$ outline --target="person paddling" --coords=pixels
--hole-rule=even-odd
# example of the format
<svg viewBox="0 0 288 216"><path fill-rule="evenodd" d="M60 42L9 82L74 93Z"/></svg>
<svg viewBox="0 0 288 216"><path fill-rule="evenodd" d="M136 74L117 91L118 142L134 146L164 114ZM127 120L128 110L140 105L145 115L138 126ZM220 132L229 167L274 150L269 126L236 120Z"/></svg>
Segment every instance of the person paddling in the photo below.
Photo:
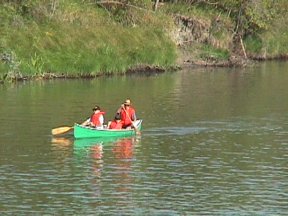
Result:
<svg viewBox="0 0 288 216"><path fill-rule="evenodd" d="M127 128L133 126L133 121L136 121L136 113L135 109L131 106L132 104L130 99L126 99L125 101L117 111L118 114L120 114L122 122L123 122L123 128Z"/></svg>
<svg viewBox="0 0 288 216"><path fill-rule="evenodd" d="M101 111L101 108L97 105L92 109L93 111L93 113L90 118L86 120L86 121L82 123L83 124L81 125L94 127L101 128L103 127L104 120L104 116L105 112Z"/></svg>

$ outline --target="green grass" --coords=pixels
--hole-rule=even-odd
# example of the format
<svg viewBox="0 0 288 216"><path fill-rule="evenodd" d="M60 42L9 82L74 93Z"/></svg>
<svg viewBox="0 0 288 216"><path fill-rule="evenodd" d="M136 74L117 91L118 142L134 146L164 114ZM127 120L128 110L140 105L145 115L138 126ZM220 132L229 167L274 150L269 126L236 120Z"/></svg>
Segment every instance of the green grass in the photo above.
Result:
<svg viewBox="0 0 288 216"><path fill-rule="evenodd" d="M156 24L150 26L143 21L135 26L125 26L117 24L110 18L108 13L104 13L103 10L96 7L84 6L76 1L72 4L67 1L63 1L59 8L52 17L46 15L44 10L40 14L41 4L40 0L32 10L38 11L36 22L29 14L25 16L19 16L16 12L11 16L11 5L1 8L1 12L6 11L7 16L3 13L1 19L5 34L0 36L0 55L13 51L14 55L13 62L0 63L0 74L2 78L10 72L20 71L23 76L33 77L49 72L61 75L62 74L69 76L94 76L98 74L115 73L123 73L129 69L141 65L155 65L165 67L175 64L176 55L176 48L169 38L165 36L164 29L159 28L161 23L155 15L145 12L147 22L152 22ZM13 19L17 16L18 22L13 24ZM12 25L16 25L16 28L11 28Z"/></svg>
<svg viewBox="0 0 288 216"><path fill-rule="evenodd" d="M261 49L262 49L263 45L262 39L258 36L254 35L255 36L251 35L247 37L246 37L244 41L245 45L247 51L251 53L260 53Z"/></svg>
<svg viewBox="0 0 288 216"><path fill-rule="evenodd" d="M261 35L263 39L263 47L269 55L274 56L284 56L284 55L288 56L288 42L287 44L288 38L288 30L287 25L288 27L288 21L286 17L280 17L280 18L274 21L274 22L269 28L266 32Z"/></svg>
<svg viewBox="0 0 288 216"><path fill-rule="evenodd" d="M208 45L204 45L203 47L202 45L202 49L200 49L199 53L199 57L204 60L226 60L228 59L230 55L228 50L227 50L216 48L212 46Z"/></svg>
<svg viewBox="0 0 288 216"><path fill-rule="evenodd" d="M245 41L245 46L248 52L253 55L256 56L260 56L260 57L264 56L268 58L275 58L283 56L288 56L288 32L287 25L288 27L288 22L286 18L280 17L279 19L275 20L273 24L269 26L270 27L266 30L260 33L256 36L257 35L251 36L251 35L245 38L244 43Z"/></svg>
<svg viewBox="0 0 288 216"><path fill-rule="evenodd" d="M193 59L200 59L216 61L228 59L232 51L234 29L236 25L228 14L212 5L204 8L201 4L191 5L166 3L156 12L151 11L153 2L148 0L138 1L130 1L138 7L117 7L112 4L106 9L97 5L94 1L70 0L57 1L56 11L51 6L52 1L29 0L25 1L5 1L1 3L0 12L0 81L5 79L9 80L24 76L31 77L44 75L46 73L53 73L57 75L76 76L96 76L100 74L115 74L124 73L129 69L143 65L166 67L175 66L178 49L174 43L176 30L174 20L171 14L179 14L184 15L195 21L194 31L202 37L186 44L185 51ZM288 22L285 16L279 16L267 29L257 32L253 31L253 36L249 35L244 40L246 51L250 54L269 57L288 56L288 34L287 30ZM282 0L282 4L286 3Z"/></svg>

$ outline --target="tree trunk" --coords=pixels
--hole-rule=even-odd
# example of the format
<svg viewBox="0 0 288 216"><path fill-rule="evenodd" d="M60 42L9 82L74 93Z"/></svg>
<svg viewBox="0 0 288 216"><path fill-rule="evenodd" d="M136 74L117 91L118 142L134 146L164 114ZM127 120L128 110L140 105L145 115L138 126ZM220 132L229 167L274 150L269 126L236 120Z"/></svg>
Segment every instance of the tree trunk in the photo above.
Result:
<svg viewBox="0 0 288 216"><path fill-rule="evenodd" d="M159 1L160 0L155 0L154 9L154 11L156 11L158 7Z"/></svg>

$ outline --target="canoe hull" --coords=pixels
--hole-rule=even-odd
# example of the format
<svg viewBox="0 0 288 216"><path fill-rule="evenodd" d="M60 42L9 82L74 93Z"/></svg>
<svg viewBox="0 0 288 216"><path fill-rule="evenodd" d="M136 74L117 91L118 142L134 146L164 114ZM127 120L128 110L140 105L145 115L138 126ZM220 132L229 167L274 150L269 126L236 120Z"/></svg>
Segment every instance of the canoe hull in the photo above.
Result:
<svg viewBox="0 0 288 216"><path fill-rule="evenodd" d="M120 129L122 130L116 129L102 129L92 128L84 126L77 124L75 124L74 127L74 137L77 139L81 138L85 138L110 137L124 137L136 135L136 131L133 129ZM137 120L135 126L137 126L137 130L140 130L141 128L142 120Z"/></svg>

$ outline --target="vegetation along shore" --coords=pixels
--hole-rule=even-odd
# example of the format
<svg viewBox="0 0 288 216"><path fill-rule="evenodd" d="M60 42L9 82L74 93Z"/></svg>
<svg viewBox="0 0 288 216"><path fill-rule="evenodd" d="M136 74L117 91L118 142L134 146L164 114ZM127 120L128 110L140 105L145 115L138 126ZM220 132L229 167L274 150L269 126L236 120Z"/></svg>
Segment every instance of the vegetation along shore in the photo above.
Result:
<svg viewBox="0 0 288 216"><path fill-rule="evenodd" d="M250 1L238 0L127 0L108 1L88 0L1 0L0 5L0 82L39 78L60 78L96 77L103 75L113 75L147 71L160 72L185 66L197 65L210 66L242 66L254 60L288 59L288 0L270 0Z"/></svg>

